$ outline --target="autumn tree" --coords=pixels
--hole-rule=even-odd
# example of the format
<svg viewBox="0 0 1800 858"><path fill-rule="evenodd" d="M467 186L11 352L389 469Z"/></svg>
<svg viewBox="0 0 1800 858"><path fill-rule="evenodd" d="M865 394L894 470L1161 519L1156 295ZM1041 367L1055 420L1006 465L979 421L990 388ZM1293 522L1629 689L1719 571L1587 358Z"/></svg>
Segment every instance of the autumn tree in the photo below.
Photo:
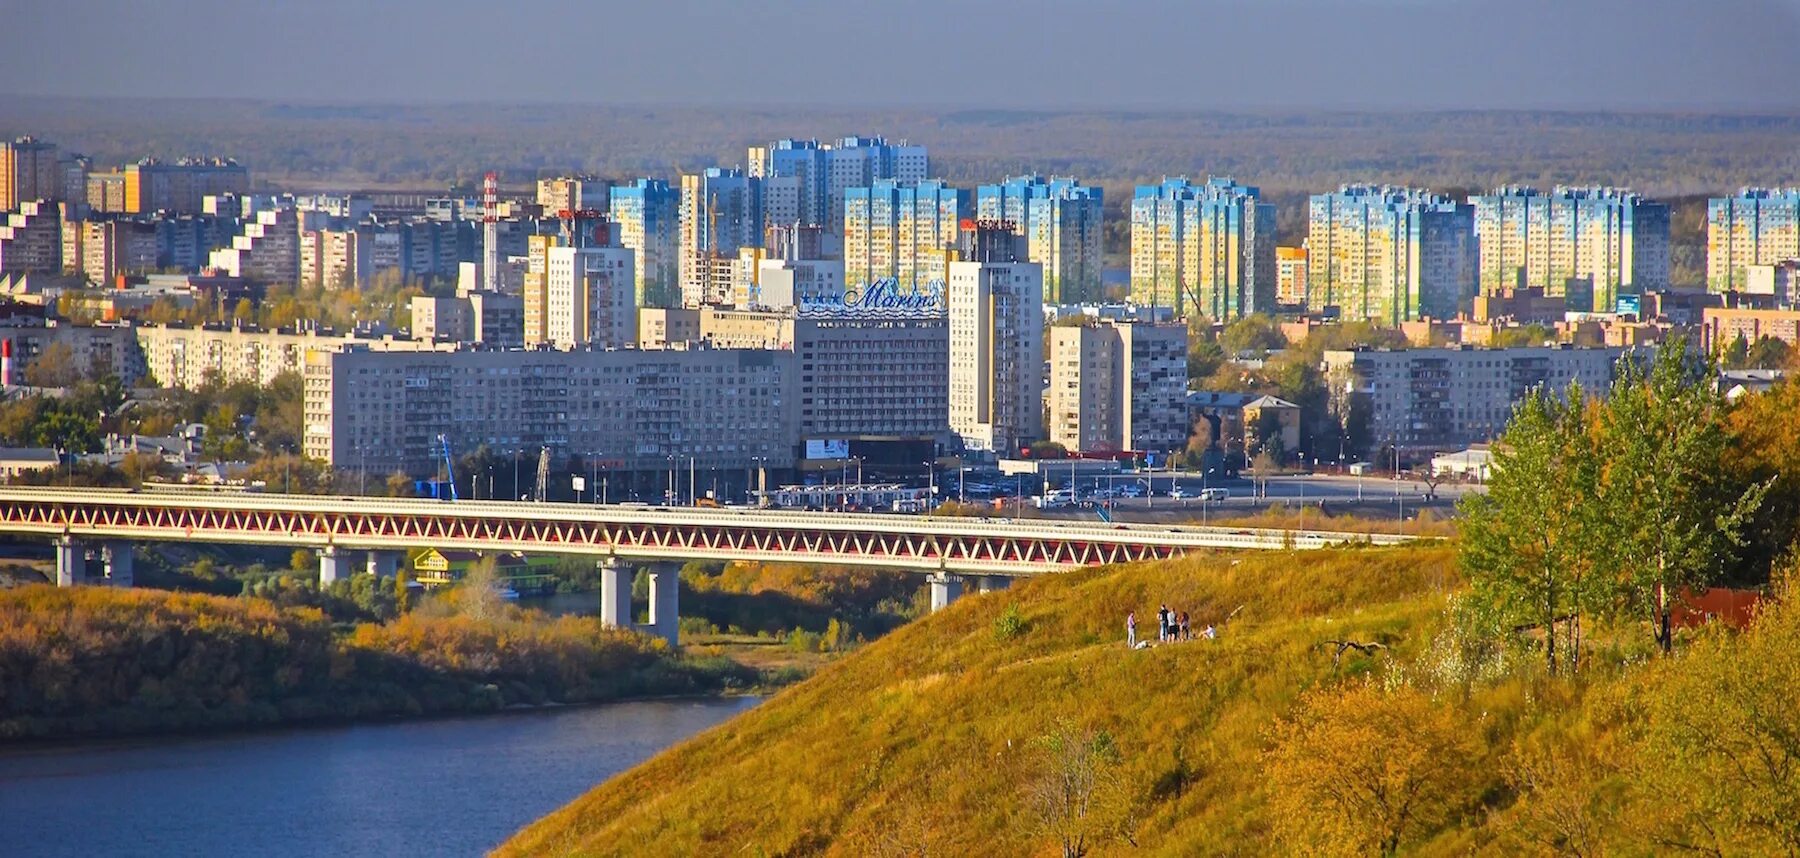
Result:
<svg viewBox="0 0 1800 858"><path fill-rule="evenodd" d="M53 388L71 387L81 380L84 373L78 363L72 347L58 340L43 348L31 361L24 371L23 379L26 386Z"/></svg>
<svg viewBox="0 0 1800 858"><path fill-rule="evenodd" d="M1800 687L1800 606L1786 598L1772 602L1750 630L1740 636L1709 635L1681 660L1666 663L1638 697L1646 711L1641 741L1632 754L1631 781L1635 794L1632 817L1651 851L1723 855L1800 855L1800 707L1795 706L1795 689Z"/></svg>
<svg viewBox="0 0 1800 858"><path fill-rule="evenodd" d="M1648 370L1631 360L1621 361L1619 376L1603 409L1598 410L1597 439L1602 458L1594 501L1606 526L1593 544L1599 566L1617 587L1621 608L1651 621L1655 638L1665 653L1671 649L1670 604L1679 589L1703 586L1715 578L1744 542L1744 528L1764 499L1769 483L1741 486L1725 469L1724 401L1710 386L1711 366L1703 364L1698 373L1683 340L1676 339L1662 345Z"/></svg>
<svg viewBox="0 0 1800 858"><path fill-rule="evenodd" d="M1037 739L1038 775L1029 785L1027 799L1035 831L1058 845L1062 858L1080 858L1101 842L1128 839L1133 817L1128 785L1120 771L1121 753L1106 731L1081 730L1063 721L1050 733Z"/></svg>
<svg viewBox="0 0 1800 858"><path fill-rule="evenodd" d="M1464 719L1452 708L1436 704L1423 693L1408 687L1389 692L1366 682L1344 688L1316 690L1303 697L1294 713L1274 727L1271 747L1264 755L1269 792L1279 831L1293 853L1329 855L1394 855L1410 838L1432 831L1459 813L1474 799L1477 748Z"/></svg>
<svg viewBox="0 0 1800 858"><path fill-rule="evenodd" d="M1573 384L1562 397L1535 388L1519 405L1494 451L1494 474L1487 492L1466 495L1460 504L1464 518L1460 559L1477 599L1496 611L1507 625L1540 629L1544 631L1546 666L1552 674L1558 671L1558 627L1566 633L1570 671L1579 667L1581 617L1602 599L1587 572L1592 565L1600 523L1593 499L1600 466L1590 433L1582 389Z"/></svg>

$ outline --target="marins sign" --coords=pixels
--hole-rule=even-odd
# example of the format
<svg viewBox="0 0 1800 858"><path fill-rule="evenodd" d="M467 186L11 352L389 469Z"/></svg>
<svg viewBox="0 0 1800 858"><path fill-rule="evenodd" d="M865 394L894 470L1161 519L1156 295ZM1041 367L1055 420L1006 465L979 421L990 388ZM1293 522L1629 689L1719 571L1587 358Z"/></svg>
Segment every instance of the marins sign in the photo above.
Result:
<svg viewBox="0 0 1800 858"><path fill-rule="evenodd" d="M887 277L859 286L848 286L841 299L819 297L804 299L801 303L804 310L879 310L940 311L944 308L944 283L940 280L930 281L921 288L908 292L901 292L896 278Z"/></svg>

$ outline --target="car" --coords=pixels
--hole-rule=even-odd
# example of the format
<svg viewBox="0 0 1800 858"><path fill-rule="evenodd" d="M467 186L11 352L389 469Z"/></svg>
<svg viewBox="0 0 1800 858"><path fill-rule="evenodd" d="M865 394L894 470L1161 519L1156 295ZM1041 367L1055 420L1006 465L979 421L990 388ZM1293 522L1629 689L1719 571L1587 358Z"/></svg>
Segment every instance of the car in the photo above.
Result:
<svg viewBox="0 0 1800 858"><path fill-rule="evenodd" d="M1215 487L1211 488L1202 489L1197 497L1203 501L1221 502L1228 499L1230 494L1228 489Z"/></svg>

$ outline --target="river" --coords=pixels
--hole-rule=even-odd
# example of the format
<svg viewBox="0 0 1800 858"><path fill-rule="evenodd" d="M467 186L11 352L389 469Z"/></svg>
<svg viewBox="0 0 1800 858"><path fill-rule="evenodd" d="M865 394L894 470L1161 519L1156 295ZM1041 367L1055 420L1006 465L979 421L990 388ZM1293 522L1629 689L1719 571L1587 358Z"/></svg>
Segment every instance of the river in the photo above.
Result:
<svg viewBox="0 0 1800 858"><path fill-rule="evenodd" d="M447 719L233 734L214 738L150 738L0 752L0 856L258 856L265 858L328 856L449 856L482 854L527 824L657 752L757 704L754 697L711 700L645 701Z"/></svg>

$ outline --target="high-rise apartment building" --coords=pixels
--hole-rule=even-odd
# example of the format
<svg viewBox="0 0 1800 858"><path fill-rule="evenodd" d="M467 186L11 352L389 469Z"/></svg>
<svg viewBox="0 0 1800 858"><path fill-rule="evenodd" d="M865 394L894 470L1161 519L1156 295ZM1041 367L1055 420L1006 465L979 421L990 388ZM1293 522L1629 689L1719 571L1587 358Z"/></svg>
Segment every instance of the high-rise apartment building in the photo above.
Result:
<svg viewBox="0 0 1800 858"><path fill-rule="evenodd" d="M891 277L902 295L926 291L944 282L948 252L957 246L961 221L969 215L969 194L934 180L910 183L892 180L878 180L870 185L846 190L844 228L844 275L847 288L858 289Z"/></svg>
<svg viewBox="0 0 1800 858"><path fill-rule="evenodd" d="M924 181L930 175L926 148L901 142L892 145L882 137L848 136L824 145L817 140L785 139L748 150L748 174L765 179L765 193L772 199L765 211L769 226L795 224L823 226L833 234L845 234L843 203L847 189L868 186L881 179L907 183ZM772 178L790 181L768 183Z"/></svg>
<svg viewBox="0 0 1800 858"><path fill-rule="evenodd" d="M1476 250L1472 207L1421 189L1347 184L1334 193L1311 196L1309 213L1307 310L1317 312L1333 306L1344 320L1373 320L1391 325L1426 317L1442 319L1455 316L1461 304L1475 295Z"/></svg>
<svg viewBox="0 0 1800 858"><path fill-rule="evenodd" d="M0 214L16 211L23 202L39 200L54 201L64 199L63 173L59 165L56 145L27 136L8 142L0 142Z"/></svg>
<svg viewBox="0 0 1800 858"><path fill-rule="evenodd" d="M1306 247L1277 246L1276 251L1276 301L1281 306L1304 306L1307 286L1307 270L1308 252Z"/></svg>
<svg viewBox="0 0 1800 858"><path fill-rule="evenodd" d="M1091 326L1050 328L1049 440L1080 452L1127 450L1165 452L1184 447L1188 431L1184 402L1187 394L1187 326L1180 324L1156 324L1106 320Z"/></svg>
<svg viewBox="0 0 1800 858"><path fill-rule="evenodd" d="M1131 300L1137 305L1172 308L1177 318L1198 315L1225 322L1248 314L1274 312L1276 297L1275 239L1276 216L1274 204L1259 200L1259 189L1217 176L1198 186L1184 178L1165 179L1160 185L1138 186L1131 208Z"/></svg>
<svg viewBox="0 0 1800 858"><path fill-rule="evenodd" d="M63 269L62 246L62 219L58 203L36 201L21 202L11 213L0 213L0 274L32 273L61 274Z"/></svg>
<svg viewBox="0 0 1800 858"><path fill-rule="evenodd" d="M545 217L557 217L561 212L592 211L606 212L609 207L611 182L597 177L582 175L540 179L536 182L536 200Z"/></svg>
<svg viewBox="0 0 1800 858"><path fill-rule="evenodd" d="M373 272L371 236L367 230L351 229L336 229L304 230L299 235L300 283L307 286L331 289L352 288L366 282Z"/></svg>
<svg viewBox="0 0 1800 858"><path fill-rule="evenodd" d="M63 269L83 276L89 282L112 288L120 275L153 272L157 267L158 250L157 229L152 223L126 220L108 221L68 221L62 225Z"/></svg>
<svg viewBox="0 0 1800 858"><path fill-rule="evenodd" d="M553 246L546 249L544 285L543 292L525 291L526 318L541 318L541 327L526 330L526 346L547 342L560 348L587 346L602 348L623 348L636 344L637 324L635 297L634 252L610 242L606 245L581 247ZM543 307L535 313L530 305L540 302Z"/></svg>
<svg viewBox="0 0 1800 858"><path fill-rule="evenodd" d="M1800 257L1800 187L1784 188L1743 188L1734 196L1710 199L1708 206L1708 227L1707 288L1716 292L1743 290L1746 266L1773 264Z"/></svg>
<svg viewBox="0 0 1800 858"><path fill-rule="evenodd" d="M86 176L85 199L91 211L101 213L127 213L125 190L125 173L121 170L99 172L91 172Z"/></svg>
<svg viewBox="0 0 1800 858"><path fill-rule="evenodd" d="M680 191L658 178L640 178L635 182L613 188L608 207L615 227L619 232L619 245L629 246L636 256L634 270L637 274L637 305L646 308L677 308L680 304Z"/></svg>
<svg viewBox="0 0 1800 858"><path fill-rule="evenodd" d="M203 213L203 199L210 195L244 195L249 193L250 185L248 170L233 160L224 158L202 158L166 162L156 159L145 159L127 166L124 171L125 211L133 213L166 212L177 214Z"/></svg>
<svg viewBox="0 0 1800 858"><path fill-rule="evenodd" d="M258 212L254 219L245 224L240 234L232 238L230 247L212 250L209 264L231 276L269 284L292 284L300 281L298 213L295 209L285 207Z"/></svg>
<svg viewBox="0 0 1800 858"><path fill-rule="evenodd" d="M1613 312L1619 295L1663 290L1669 286L1669 211L1666 205L1641 198L1628 190L1606 187L1557 187L1547 194L1530 187L1507 186L1473 199L1479 263L1479 290L1483 295L1530 288L1542 289L1547 296L1565 296L1576 303L1570 310Z"/></svg>
<svg viewBox="0 0 1800 858"><path fill-rule="evenodd" d="M764 228L761 206L761 179L736 169L710 168L700 173L683 175L681 179L680 214L680 278L682 303L691 306L729 301L730 277L721 282L714 276L717 259L735 260L740 247L761 247Z"/></svg>
<svg viewBox="0 0 1800 858"><path fill-rule="evenodd" d="M976 218L987 221L1002 221L1012 224L1015 232L1027 239L1028 259L1043 265L1045 300L1054 304L1101 303L1104 299L1101 275L1103 264L1103 189L1085 186L1075 179L1063 177L1044 178L1035 175L1005 179L1002 183L978 187L976 198Z"/></svg>
<svg viewBox="0 0 1800 858"><path fill-rule="evenodd" d="M979 227L964 235L958 261L948 263L947 296L950 345L949 380L949 417L951 430L961 437L966 448L1008 454L1043 438L1043 293L1041 265L1025 260L1023 239L1006 230Z"/></svg>

